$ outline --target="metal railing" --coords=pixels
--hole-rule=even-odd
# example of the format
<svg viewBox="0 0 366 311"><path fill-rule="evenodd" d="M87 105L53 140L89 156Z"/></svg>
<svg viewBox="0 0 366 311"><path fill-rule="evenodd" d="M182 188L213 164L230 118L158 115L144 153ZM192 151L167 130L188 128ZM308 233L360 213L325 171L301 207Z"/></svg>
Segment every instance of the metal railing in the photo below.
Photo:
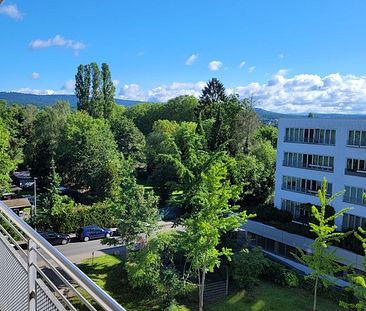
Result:
<svg viewBox="0 0 366 311"><path fill-rule="evenodd" d="M49 310L89 310L124 311L125 309L97 285L76 266L3 203L0 200L0 310L38 311Z"/></svg>

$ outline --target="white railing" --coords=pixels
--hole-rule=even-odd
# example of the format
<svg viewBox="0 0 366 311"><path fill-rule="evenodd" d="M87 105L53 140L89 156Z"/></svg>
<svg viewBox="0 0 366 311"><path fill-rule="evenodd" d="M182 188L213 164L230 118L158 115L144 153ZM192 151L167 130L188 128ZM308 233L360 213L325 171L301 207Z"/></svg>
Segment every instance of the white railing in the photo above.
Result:
<svg viewBox="0 0 366 311"><path fill-rule="evenodd" d="M17 310L21 311L66 310L89 310L124 311L125 309L97 285L76 266L3 203L0 200L0 309L5 311Z"/></svg>

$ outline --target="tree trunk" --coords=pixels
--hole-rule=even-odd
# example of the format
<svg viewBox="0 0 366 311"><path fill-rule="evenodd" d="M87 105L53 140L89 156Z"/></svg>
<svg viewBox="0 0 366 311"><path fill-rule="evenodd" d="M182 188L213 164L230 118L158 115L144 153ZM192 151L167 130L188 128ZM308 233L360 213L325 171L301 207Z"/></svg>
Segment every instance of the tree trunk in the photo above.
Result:
<svg viewBox="0 0 366 311"><path fill-rule="evenodd" d="M202 277L199 278L199 311L203 311L204 297L205 278L206 273L204 270L202 273ZM200 275L200 272L199 273Z"/></svg>
<svg viewBox="0 0 366 311"><path fill-rule="evenodd" d="M316 277L315 282L314 292L313 303L313 311L316 311L317 303L317 293L318 281L318 277Z"/></svg>

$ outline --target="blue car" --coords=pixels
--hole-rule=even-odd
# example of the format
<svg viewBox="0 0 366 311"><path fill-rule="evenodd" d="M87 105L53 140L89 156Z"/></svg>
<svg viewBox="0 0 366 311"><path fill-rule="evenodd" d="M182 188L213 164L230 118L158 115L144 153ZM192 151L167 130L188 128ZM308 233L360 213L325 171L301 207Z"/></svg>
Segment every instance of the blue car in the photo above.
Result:
<svg viewBox="0 0 366 311"><path fill-rule="evenodd" d="M95 225L89 225L91 226L87 226L81 227L79 228L76 233L76 237L81 241L87 242L88 241L93 239L97 239L108 238L112 236L112 230L108 228L102 228Z"/></svg>

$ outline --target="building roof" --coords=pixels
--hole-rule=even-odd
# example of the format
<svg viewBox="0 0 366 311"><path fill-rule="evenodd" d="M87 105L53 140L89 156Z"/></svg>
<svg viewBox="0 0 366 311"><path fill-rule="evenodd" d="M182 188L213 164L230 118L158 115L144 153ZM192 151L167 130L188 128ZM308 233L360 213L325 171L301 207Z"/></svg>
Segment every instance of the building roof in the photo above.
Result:
<svg viewBox="0 0 366 311"><path fill-rule="evenodd" d="M31 179L30 171L17 171L13 173L13 176L18 179Z"/></svg>
<svg viewBox="0 0 366 311"><path fill-rule="evenodd" d="M24 208L31 207L31 205L30 201L26 198L20 198L16 199L4 200L2 202L6 204L9 208L14 209L19 209Z"/></svg>

